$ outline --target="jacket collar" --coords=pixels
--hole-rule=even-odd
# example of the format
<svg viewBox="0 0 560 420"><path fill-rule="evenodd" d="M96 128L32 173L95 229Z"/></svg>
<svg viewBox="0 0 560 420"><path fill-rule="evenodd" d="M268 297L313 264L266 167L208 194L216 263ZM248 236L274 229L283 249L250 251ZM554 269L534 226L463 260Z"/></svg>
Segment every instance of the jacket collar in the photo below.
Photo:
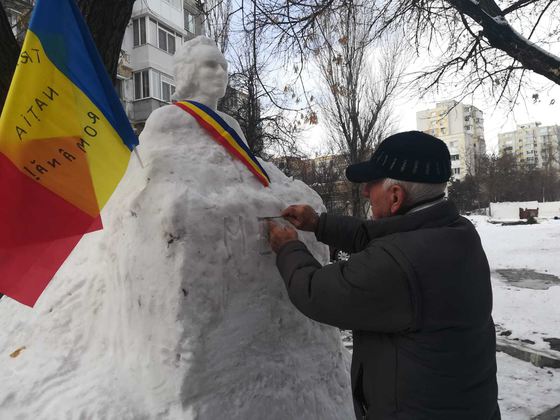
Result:
<svg viewBox="0 0 560 420"><path fill-rule="evenodd" d="M402 215L397 215L365 223L370 238L380 237L396 233L406 232L421 229L438 227L447 225L460 217L455 205L451 201L443 200L428 207Z"/></svg>

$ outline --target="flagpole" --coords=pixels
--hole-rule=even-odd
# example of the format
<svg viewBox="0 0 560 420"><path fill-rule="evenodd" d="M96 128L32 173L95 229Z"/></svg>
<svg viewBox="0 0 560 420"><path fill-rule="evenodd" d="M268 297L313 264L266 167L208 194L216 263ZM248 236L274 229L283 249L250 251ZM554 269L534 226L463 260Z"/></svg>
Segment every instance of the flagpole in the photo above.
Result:
<svg viewBox="0 0 560 420"><path fill-rule="evenodd" d="M143 163L136 146L133 149L134 152L139 162L141 167L144 168L144 167Z"/></svg>

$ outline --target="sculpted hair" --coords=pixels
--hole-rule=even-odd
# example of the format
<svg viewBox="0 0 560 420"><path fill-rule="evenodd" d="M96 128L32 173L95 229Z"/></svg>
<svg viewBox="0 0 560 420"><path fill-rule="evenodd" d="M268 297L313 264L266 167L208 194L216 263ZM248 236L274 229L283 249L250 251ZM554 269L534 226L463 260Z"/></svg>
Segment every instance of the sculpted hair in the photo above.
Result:
<svg viewBox="0 0 560 420"><path fill-rule="evenodd" d="M408 207L413 206L417 203L424 200L428 200L444 193L446 188L447 183L436 184L412 182L392 179L393 178L386 178L383 183L384 190L388 190L392 185L400 185L405 190L406 194L405 200L403 204Z"/></svg>
<svg viewBox="0 0 560 420"><path fill-rule="evenodd" d="M188 41L182 47L177 50L174 56L174 72L176 88L173 99L177 100L190 98L198 90L198 85L192 76L194 73L196 66L196 56L193 51L200 46L209 46L217 48L216 42L204 36L198 36Z"/></svg>

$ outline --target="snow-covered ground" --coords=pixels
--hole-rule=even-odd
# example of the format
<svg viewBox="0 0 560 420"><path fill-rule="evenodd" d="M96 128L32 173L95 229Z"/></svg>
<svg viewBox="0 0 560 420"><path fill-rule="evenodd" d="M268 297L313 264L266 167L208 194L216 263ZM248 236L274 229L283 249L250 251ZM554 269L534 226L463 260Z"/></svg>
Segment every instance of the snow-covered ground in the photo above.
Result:
<svg viewBox="0 0 560 420"><path fill-rule="evenodd" d="M519 360L498 351L497 356L498 372L499 404L503 420L527 420L555 406L560 404L560 373L559 369L539 368L527 362Z"/></svg>
<svg viewBox="0 0 560 420"><path fill-rule="evenodd" d="M543 220L537 225L505 226L487 223L487 217L475 216L470 218L475 223L487 254L492 274L494 301L493 317L499 330L512 332L507 339L532 340L530 347L540 350L550 350L549 344L542 339L554 337L560 338L560 285L553 285L547 289L537 290L515 286L505 280L496 270L508 269L533 270L538 273L551 274L560 277L560 220ZM502 411L502 418L516 420L528 419L548 409L560 404L560 369L540 368L502 353L497 354L500 407Z"/></svg>
<svg viewBox="0 0 560 420"><path fill-rule="evenodd" d="M560 220L544 220L535 225L504 226L487 223L485 217L470 218L475 223L487 255L492 273L494 300L493 318L500 329L511 331L510 339L516 338L534 341L534 348L546 350L550 348L548 343L543 341L543 338L560 337L560 278L557 285L542 290L519 287L506 281L498 271L505 269L518 269L522 271L534 270L535 272L560 277Z"/></svg>

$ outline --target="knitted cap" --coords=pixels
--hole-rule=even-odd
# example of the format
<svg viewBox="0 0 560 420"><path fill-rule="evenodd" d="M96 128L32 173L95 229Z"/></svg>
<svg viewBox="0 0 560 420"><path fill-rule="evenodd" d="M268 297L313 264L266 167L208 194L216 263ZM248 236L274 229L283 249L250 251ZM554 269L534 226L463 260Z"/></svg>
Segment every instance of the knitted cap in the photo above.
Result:
<svg viewBox="0 0 560 420"><path fill-rule="evenodd" d="M445 143L441 140L428 134L418 131L409 131L396 134L388 137L380 143L369 161L359 163L351 165L346 169L346 176L350 181L355 183L368 182L384 178L391 178L399 180L423 183L445 183L451 178L451 163L449 151Z"/></svg>

